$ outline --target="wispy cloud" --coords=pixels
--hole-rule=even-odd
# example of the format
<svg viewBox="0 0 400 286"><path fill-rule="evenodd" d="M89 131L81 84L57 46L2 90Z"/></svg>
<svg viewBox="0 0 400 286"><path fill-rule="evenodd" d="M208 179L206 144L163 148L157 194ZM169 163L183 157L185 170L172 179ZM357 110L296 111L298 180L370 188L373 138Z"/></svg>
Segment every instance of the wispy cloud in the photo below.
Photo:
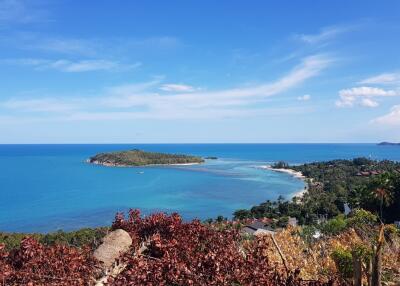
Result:
<svg viewBox="0 0 400 286"><path fill-rule="evenodd" d="M359 82L359 84L367 84L386 85L400 85L400 72L396 72L398 73L386 73L380 74L376 76L370 77Z"/></svg>
<svg viewBox="0 0 400 286"><path fill-rule="evenodd" d="M85 97L74 101L67 99L60 100L56 102L50 102L46 99L44 103L49 112L54 105L54 111L60 111L65 104L65 113L59 115L68 120L90 120L140 118L163 119L214 118L220 118L236 116L264 116L275 109L265 107L265 100L269 97L283 93L300 85L307 80L319 75L334 60L324 55L316 55L302 59L301 63L285 75L273 82L252 86L213 91L205 91L201 90L189 91L176 90L163 93L156 92L161 88L166 86L160 83L161 79L156 79L146 83L117 86L106 89L104 94L99 97ZM28 110L31 105L31 112L38 109L40 98L33 101L17 101L2 103L3 108L23 109Z"/></svg>
<svg viewBox="0 0 400 286"><path fill-rule="evenodd" d="M70 100L50 98L41 98L39 99L12 99L2 102L0 106L8 109L15 110L22 112L68 112L74 110L78 110L82 103L75 100Z"/></svg>
<svg viewBox="0 0 400 286"><path fill-rule="evenodd" d="M0 63L12 65L31 66L38 70L56 70L64 72L79 72L102 71L123 71L137 68L142 64L139 62L132 64L124 64L119 62L108 60L101 59L81 60L73 61L65 59L51 60L45 59L23 58L21 59L6 59L0 60Z"/></svg>
<svg viewBox="0 0 400 286"><path fill-rule="evenodd" d="M371 121L372 123L377 124L391 126L400 126L400 105L396 105L392 107L389 113L380 117L376 118Z"/></svg>
<svg viewBox="0 0 400 286"><path fill-rule="evenodd" d="M37 35L33 35L31 40L29 36L28 38L25 38L25 42L24 49L38 50L47 52L63 54L74 55L93 56L98 55L103 48L103 44L101 41L94 39L63 38L56 38Z"/></svg>
<svg viewBox="0 0 400 286"><path fill-rule="evenodd" d="M360 87L356 87L348 89L343 89L339 91L339 100L336 101L336 107L352 107L356 105L367 107L376 107L380 104L374 99L376 98L400 95L399 91L391 90L386 90L381 88L373 87L364 86Z"/></svg>
<svg viewBox="0 0 400 286"><path fill-rule="evenodd" d="M309 101L311 99L311 95L307 94L305 94L305 95L297 97L297 100L302 101Z"/></svg>
<svg viewBox="0 0 400 286"><path fill-rule="evenodd" d="M347 26L341 25L343 26L335 26L325 27L321 29L318 33L314 34L299 34L294 37L308 44L317 44L321 43L326 42L335 38L341 34L345 33L355 28L353 27L355 26Z"/></svg>
<svg viewBox="0 0 400 286"><path fill-rule="evenodd" d="M192 86L183 84L163 84L160 88L160 90L171 92L192 92L196 90L197 89Z"/></svg>

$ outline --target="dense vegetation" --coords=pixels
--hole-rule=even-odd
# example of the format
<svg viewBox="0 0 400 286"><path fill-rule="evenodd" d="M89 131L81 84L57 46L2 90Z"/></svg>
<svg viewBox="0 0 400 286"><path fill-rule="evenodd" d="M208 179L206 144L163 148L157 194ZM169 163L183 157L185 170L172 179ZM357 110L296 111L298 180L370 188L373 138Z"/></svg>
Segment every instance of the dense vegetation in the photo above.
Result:
<svg viewBox="0 0 400 286"><path fill-rule="evenodd" d="M295 197L289 202L280 197L275 201L267 201L248 210L239 210L234 213L236 219L269 217L278 219L289 216L297 218L301 224L312 224L338 215L344 212L346 202L350 208L362 208L377 214L386 222L392 222L400 219L400 163L389 161L376 161L363 158L357 158L352 160L337 160L305 164L296 166L289 166L282 161L274 165L279 168L290 168L300 172L308 178L308 191L301 197Z"/></svg>
<svg viewBox="0 0 400 286"><path fill-rule="evenodd" d="M240 232L242 226L241 222L224 220L210 224L202 224L198 221L184 222L178 214L155 214L142 218L138 210L132 210L127 218L118 213L110 230L123 229L129 233L133 242L130 250L120 257L114 269L119 269L118 274L106 276L107 285L164 285L169 286L204 285L234 285L238 286L255 285L311 285L315 286L330 285L350 285L354 271L354 259L361 259L366 266L374 261L374 257L379 254L380 260L379 272L383 282L400 282L400 241L399 230L390 225L380 226L377 216L362 210L352 212L348 217L340 216L326 222L323 226L323 236L316 239L313 227L286 228L272 236L250 237ZM79 247L52 241L40 244L34 237L25 237L17 248L7 249L0 242L0 285L93 285L105 274L101 270L101 265L92 255L92 248L83 244ZM374 268L364 268L361 277L364 282L371 277ZM385 243L378 242L379 229L383 230ZM76 232L62 235L64 237L75 236L83 232ZM377 247L381 249L378 254Z"/></svg>
<svg viewBox="0 0 400 286"><path fill-rule="evenodd" d="M124 229L129 233L133 242L130 250L120 258L118 265L122 265L122 271L116 276L108 276L108 285L230 285L330 285L334 281L340 282L339 277L335 273L331 273L316 281L301 278L301 271L294 265L285 265L281 263L272 263L268 257L271 253L271 242L263 239L243 239L239 231L239 224L235 222L226 222L216 225L203 225L197 220L187 223L183 222L179 215L156 214L142 218L139 212L132 210L126 220L123 215L118 214L111 229ZM100 274L97 270L100 265L92 256L89 248L85 247L80 248L62 245L45 246L30 236L22 241L20 247L9 251L0 245L0 283L7 285L93 285Z"/></svg>
<svg viewBox="0 0 400 286"><path fill-rule="evenodd" d="M105 153L101 153L89 158L89 163L99 164L109 166L134 166L157 165L179 164L194 163L201 163L205 161L200 157L178 154L169 154L153 152L147 152L140 150L134 149L134 150L115 152Z"/></svg>
<svg viewBox="0 0 400 286"><path fill-rule="evenodd" d="M102 227L100 228L85 228L75 231L69 232L59 231L51 233L44 234L38 233L29 234L23 233L10 233L0 232L0 244L4 244L6 250L10 250L15 249L19 247L23 239L28 236L33 238L42 244L46 246L52 246L58 244L69 246L81 247L85 246L89 246L93 248L97 247L110 228L106 227Z"/></svg>

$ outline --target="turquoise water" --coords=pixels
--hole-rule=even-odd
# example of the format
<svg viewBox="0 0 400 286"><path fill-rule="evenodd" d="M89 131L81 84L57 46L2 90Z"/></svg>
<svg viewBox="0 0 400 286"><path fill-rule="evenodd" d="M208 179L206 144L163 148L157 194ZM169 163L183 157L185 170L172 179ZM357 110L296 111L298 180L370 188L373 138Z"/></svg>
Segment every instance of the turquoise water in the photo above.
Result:
<svg viewBox="0 0 400 286"><path fill-rule="evenodd" d="M125 211L131 208L140 208L145 214L156 211L179 212L186 219L198 218L204 219L221 215L230 217L233 211L239 208L246 208L269 199L276 199L280 194L288 198L303 188L305 183L286 174L264 170L257 167L279 160L283 160L293 163L297 163L363 156L379 159L387 159L400 160L400 148L395 146L377 146L373 144L184 144L127 144L125 145L0 145L0 231L53 231L59 229L70 230L88 226L110 225L116 211ZM190 154L202 156L217 156L219 160L209 160L205 164L194 166L127 168L114 168L85 164L85 159L99 152L131 149L137 148L149 151Z"/></svg>

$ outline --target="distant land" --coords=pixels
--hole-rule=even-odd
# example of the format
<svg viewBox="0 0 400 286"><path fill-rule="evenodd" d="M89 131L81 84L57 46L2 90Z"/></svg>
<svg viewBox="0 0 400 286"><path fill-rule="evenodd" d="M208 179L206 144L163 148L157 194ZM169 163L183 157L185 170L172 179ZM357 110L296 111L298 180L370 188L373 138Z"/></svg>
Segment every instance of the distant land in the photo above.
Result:
<svg viewBox="0 0 400 286"><path fill-rule="evenodd" d="M118 167L132 167L136 166L159 165L177 165L196 164L203 163L204 159L200 157L188 155L178 154L172 154L153 152L147 152L137 149L132 150L104 153L100 153L88 159L89 163L101 165L105 166Z"/></svg>
<svg viewBox="0 0 400 286"><path fill-rule="evenodd" d="M376 145L383 146L400 146L400 143L386 142L381 142Z"/></svg>

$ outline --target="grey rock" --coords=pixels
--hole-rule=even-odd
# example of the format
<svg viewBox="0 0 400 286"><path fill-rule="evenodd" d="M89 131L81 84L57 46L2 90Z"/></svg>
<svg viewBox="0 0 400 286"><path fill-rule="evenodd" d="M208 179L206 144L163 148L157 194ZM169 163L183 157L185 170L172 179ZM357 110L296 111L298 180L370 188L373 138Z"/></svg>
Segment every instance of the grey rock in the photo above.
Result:
<svg viewBox="0 0 400 286"><path fill-rule="evenodd" d="M94 252L94 257L103 263L103 265L107 268L111 267L115 260L128 251L130 246L132 245L132 240L129 234L125 231L121 229L114 230L104 237L103 242Z"/></svg>

